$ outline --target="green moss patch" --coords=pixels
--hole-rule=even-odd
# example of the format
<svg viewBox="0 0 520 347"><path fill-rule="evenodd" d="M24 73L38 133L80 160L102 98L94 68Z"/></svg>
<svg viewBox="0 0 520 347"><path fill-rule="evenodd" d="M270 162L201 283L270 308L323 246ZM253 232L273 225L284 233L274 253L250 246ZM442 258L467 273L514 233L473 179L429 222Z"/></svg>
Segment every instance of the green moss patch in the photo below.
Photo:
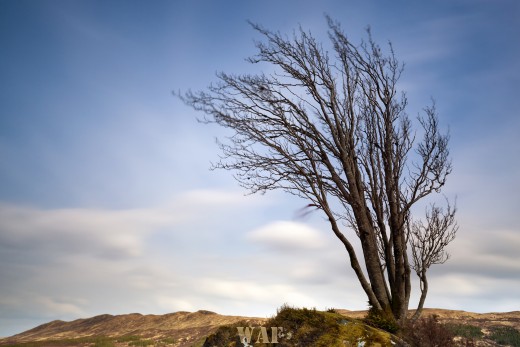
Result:
<svg viewBox="0 0 520 347"><path fill-rule="evenodd" d="M311 346L322 347L359 347L363 346L384 347L393 347L391 340L392 335L386 332L367 325L361 321L348 318L338 313L331 311L325 312L312 309L298 309L283 305L278 311L277 315L266 322L263 326L269 343L265 340L261 327L250 327L249 344L258 347L274 346L281 347ZM241 347L245 345L240 339L237 327L247 328L247 325L238 324L221 327L206 339L203 347ZM278 343L272 343L274 338ZM275 338L272 333L277 333Z"/></svg>
<svg viewBox="0 0 520 347"><path fill-rule="evenodd" d="M496 342L501 345L508 345L514 347L520 347L520 332L516 329L512 327L506 326L496 326L491 329L491 333L489 336L490 339Z"/></svg>

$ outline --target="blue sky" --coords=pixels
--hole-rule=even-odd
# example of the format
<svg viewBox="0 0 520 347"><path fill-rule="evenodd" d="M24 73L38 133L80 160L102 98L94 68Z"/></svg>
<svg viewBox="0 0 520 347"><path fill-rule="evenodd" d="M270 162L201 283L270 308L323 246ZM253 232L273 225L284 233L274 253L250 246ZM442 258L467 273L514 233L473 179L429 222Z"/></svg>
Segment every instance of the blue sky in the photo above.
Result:
<svg viewBox="0 0 520 347"><path fill-rule="evenodd" d="M301 306L365 309L366 300L349 266L346 254L317 212L306 219L294 218L306 202L278 192L260 196L245 196L229 172L209 171L210 162L218 158L214 137L226 135L222 129L197 123L196 114L171 95L173 90L202 89L215 79L215 72L258 73L258 68L243 61L255 52L253 40L262 38L247 25L247 19L289 34L300 25L326 41L325 12L341 22L349 37L358 42L368 24L378 42L392 41L398 57L407 64L401 85L409 94L409 114L414 116L435 97L443 126L450 128L454 169L444 193L458 198L460 233L449 249L452 257L447 264L431 268L431 289L425 306L482 312L520 310L520 187L519 94L520 77L520 4L513 0L359 2L355 1L48 1L0 0L0 336L8 336L54 319L66 320L106 313L116 314L134 312L161 314L181 310L209 309L224 314L270 316L283 302Z"/></svg>

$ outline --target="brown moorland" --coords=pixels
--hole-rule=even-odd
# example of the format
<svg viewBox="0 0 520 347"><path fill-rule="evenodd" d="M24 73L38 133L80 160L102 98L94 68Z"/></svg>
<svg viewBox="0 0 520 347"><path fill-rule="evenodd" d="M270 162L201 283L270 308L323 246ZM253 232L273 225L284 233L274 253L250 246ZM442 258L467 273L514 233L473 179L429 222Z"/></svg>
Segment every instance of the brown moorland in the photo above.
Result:
<svg viewBox="0 0 520 347"><path fill-rule="evenodd" d="M0 346L33 346L37 347L50 346L113 346L117 347L130 346L147 346L145 345L184 347L193 346L201 346L204 338L215 331L218 327L243 322L247 326L258 326L266 322L268 318L262 318L220 315L213 312L200 310L196 312L179 312L161 315L144 315L136 313L121 315L101 315L90 318L76 320L68 322L56 320L39 326L11 337L0 339ZM511 327L520 331L520 311L501 313L475 313L462 311L438 309L425 309L422 316L436 315L441 323L447 323L476 326L480 328L486 337L494 327L499 326ZM337 308L335 311L350 318L361 319L366 315L367 311L351 311ZM487 338L479 342L477 346L500 346Z"/></svg>

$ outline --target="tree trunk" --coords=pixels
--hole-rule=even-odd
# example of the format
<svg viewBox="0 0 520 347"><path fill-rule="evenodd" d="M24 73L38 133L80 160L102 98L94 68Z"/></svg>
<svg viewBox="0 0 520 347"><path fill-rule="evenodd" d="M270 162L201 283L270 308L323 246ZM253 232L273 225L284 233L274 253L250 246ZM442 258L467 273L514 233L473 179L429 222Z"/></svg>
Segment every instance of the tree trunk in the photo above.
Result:
<svg viewBox="0 0 520 347"><path fill-rule="evenodd" d="M378 248L374 229L368 216L364 212L368 209L362 207L358 210L354 208L354 213L358 221L360 238L367 271L371 286L381 308L385 313L391 312L391 298L387 296L388 291L385 279L382 271L381 270L382 266L378 254ZM364 206L364 202L360 206Z"/></svg>
<svg viewBox="0 0 520 347"><path fill-rule="evenodd" d="M427 273L423 272L420 277L421 289L421 295L418 306L412 318L413 321L417 320L420 316L422 312L424 303L427 295L428 289L428 283L427 279L426 274Z"/></svg>

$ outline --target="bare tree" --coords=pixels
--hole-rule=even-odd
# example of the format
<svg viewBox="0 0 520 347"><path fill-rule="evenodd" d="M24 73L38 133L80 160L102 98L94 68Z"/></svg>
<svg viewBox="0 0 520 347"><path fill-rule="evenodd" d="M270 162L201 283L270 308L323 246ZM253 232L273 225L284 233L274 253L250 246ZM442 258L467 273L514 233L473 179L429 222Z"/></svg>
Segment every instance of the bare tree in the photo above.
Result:
<svg viewBox="0 0 520 347"><path fill-rule="evenodd" d="M426 107L423 115L418 117L418 135L412 129L412 122L405 112L407 101L405 93L398 90L397 84L404 67L396 58L391 43L387 55L373 40L368 29L368 40L355 45L349 41L338 24L327 17L332 55L311 34L300 29L290 37L275 33L252 23L253 28L263 36L264 42L256 42L258 52L248 62L267 64L273 72L268 74L242 75L218 74L218 82L210 86L207 91L189 92L179 96L188 105L206 114L202 121L218 124L233 131L233 135L219 143L223 156L214 167L234 171L236 180L252 193L281 189L305 199L324 213L334 233L346 249L352 267L373 309L402 323L406 317L411 292L410 265L407 244L416 240L420 243L421 232L410 234L409 224L412 206L431 193L440 191L452 169L448 146L449 135L440 133L435 105ZM362 251L361 259L353 244L358 237ZM433 254L439 254L448 242L441 242ZM424 269L426 264L436 263L434 258L415 268ZM436 218L427 218L425 231ZM347 236L348 229L356 232ZM417 254L424 248L416 247Z"/></svg>
<svg viewBox="0 0 520 347"><path fill-rule="evenodd" d="M431 265L436 264L444 264L449 258L449 253L445 252L445 247L454 240L458 227L455 218L456 208L447 203L447 211L433 204L426 210L426 223L420 220L416 221L412 221L408 224L413 260L412 268L414 269L420 281L421 294L418 306L413 318L415 320L419 318L421 314L428 290L428 282L426 274Z"/></svg>

